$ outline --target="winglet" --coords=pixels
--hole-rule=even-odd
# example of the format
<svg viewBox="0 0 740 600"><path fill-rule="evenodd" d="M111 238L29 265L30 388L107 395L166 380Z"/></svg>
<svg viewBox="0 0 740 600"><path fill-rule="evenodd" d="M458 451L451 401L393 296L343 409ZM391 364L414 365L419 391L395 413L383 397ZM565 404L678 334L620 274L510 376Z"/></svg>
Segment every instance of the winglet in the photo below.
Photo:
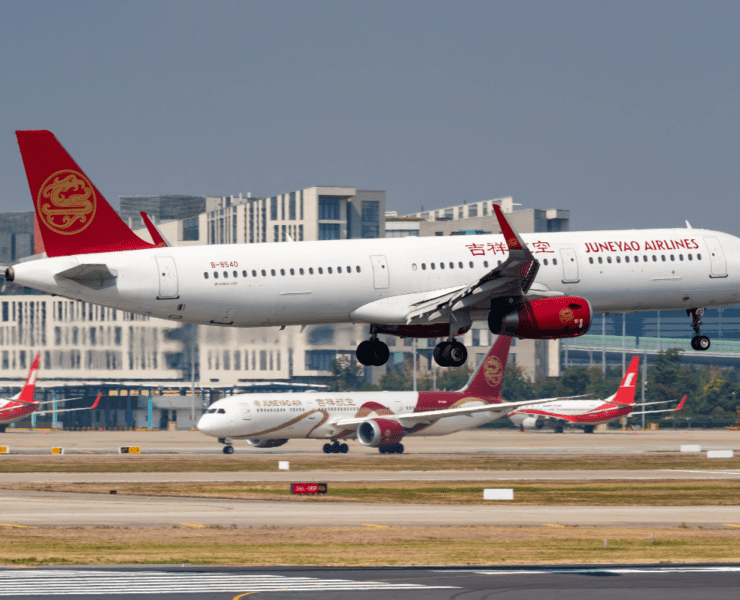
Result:
<svg viewBox="0 0 740 600"><path fill-rule="evenodd" d="M40 360L40 354L36 354L28 375L27 380L22 390L16 400L22 403L34 403L33 397L35 392L35 387Z"/></svg>
<svg viewBox="0 0 740 600"><path fill-rule="evenodd" d="M493 209L496 216L503 235L506 241L509 250L524 250L526 246L518 234L510 225L506 219L499 205L493 204Z"/></svg>
<svg viewBox="0 0 740 600"><path fill-rule="evenodd" d="M675 410L676 411L680 411L682 408L687 397L687 395L684 395L678 406Z"/></svg>
<svg viewBox="0 0 740 600"><path fill-rule="evenodd" d="M156 226L151 222L150 218L146 212L140 210L140 214L152 239L155 246L158 247L170 247L171 245L164 237Z"/></svg>
<svg viewBox="0 0 740 600"><path fill-rule="evenodd" d="M102 392L100 392L97 397L94 403L90 408L91 410L96 408L102 396Z"/></svg>

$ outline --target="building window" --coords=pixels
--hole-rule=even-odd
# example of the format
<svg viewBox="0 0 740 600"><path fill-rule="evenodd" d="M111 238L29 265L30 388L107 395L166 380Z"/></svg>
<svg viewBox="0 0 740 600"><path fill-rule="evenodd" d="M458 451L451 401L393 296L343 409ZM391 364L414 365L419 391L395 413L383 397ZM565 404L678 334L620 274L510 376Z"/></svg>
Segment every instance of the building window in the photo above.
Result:
<svg viewBox="0 0 740 600"><path fill-rule="evenodd" d="M380 205L379 201L361 201L362 219L362 238L375 238L379 237L379 215Z"/></svg>
<svg viewBox="0 0 740 600"><path fill-rule="evenodd" d="M194 217L183 220L183 241L195 241L199 240L199 217Z"/></svg>
<svg viewBox="0 0 740 600"><path fill-rule="evenodd" d="M470 205L468 208L468 218L478 217L478 206L476 205Z"/></svg>
<svg viewBox="0 0 740 600"><path fill-rule="evenodd" d="M305 354L305 364L306 370L316 370L327 371L331 370L331 363L335 360L337 354L335 350L308 350Z"/></svg>
<svg viewBox="0 0 740 600"><path fill-rule="evenodd" d="M339 220L339 198L326 196L319 196L319 220ZM339 239L337 238L326 238L329 239Z"/></svg>
<svg viewBox="0 0 740 600"><path fill-rule="evenodd" d="M335 224L319 223L319 240L335 240L340 239L340 231L339 224Z"/></svg>
<svg viewBox="0 0 740 600"><path fill-rule="evenodd" d="M270 199L271 204L270 209L270 218L273 220L278 220L278 202L277 197L274 197Z"/></svg>
<svg viewBox="0 0 740 600"><path fill-rule="evenodd" d="M296 193L294 192L289 194L289 220L296 220Z"/></svg>

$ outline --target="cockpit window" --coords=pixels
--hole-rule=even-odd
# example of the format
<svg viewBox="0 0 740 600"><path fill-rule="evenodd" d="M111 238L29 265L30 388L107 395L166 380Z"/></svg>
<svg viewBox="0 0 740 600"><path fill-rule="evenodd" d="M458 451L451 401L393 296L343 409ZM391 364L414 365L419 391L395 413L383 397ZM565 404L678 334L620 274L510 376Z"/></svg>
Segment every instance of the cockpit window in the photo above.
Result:
<svg viewBox="0 0 740 600"><path fill-rule="evenodd" d="M213 408L211 410L210 408L207 412L210 414L216 413L217 409Z"/></svg>
<svg viewBox="0 0 740 600"><path fill-rule="evenodd" d="M225 414L225 410L223 408L219 408L217 411L218 414Z"/></svg>

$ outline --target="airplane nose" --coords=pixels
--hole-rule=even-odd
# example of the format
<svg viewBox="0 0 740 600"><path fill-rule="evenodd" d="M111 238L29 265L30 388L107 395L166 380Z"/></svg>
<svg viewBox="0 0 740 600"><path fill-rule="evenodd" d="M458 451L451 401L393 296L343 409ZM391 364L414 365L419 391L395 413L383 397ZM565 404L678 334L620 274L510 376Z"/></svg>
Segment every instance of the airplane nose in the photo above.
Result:
<svg viewBox="0 0 740 600"><path fill-rule="evenodd" d="M196 423L196 428L201 432L208 435L212 433L213 427L212 419L210 419L204 414L199 420L197 424Z"/></svg>

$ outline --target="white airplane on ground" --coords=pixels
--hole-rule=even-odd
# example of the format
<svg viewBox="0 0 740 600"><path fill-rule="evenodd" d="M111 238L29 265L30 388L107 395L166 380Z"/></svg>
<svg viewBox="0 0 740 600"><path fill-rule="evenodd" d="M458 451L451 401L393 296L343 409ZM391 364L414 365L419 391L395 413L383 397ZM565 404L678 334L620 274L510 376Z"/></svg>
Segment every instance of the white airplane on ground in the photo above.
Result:
<svg viewBox="0 0 740 600"><path fill-rule="evenodd" d="M707 350L711 341L699 332L704 308L740 303L740 239L724 233L694 228L518 234L512 230L498 206L494 207L503 235L347 240L273 244L245 244L171 247L158 235L154 245L142 240L129 229L50 131L16 131L47 257L19 262L6 270L6 280L44 292L122 310L181 322L240 327L300 325L348 322L369 324L370 338L357 346L357 359L363 364L384 365L390 352L378 334L425 338L447 338L435 347L434 358L442 367L463 365L468 351L455 337L468 331L474 320L487 320L492 333L533 339L573 337L587 333L594 313L685 309L692 320L694 349Z"/></svg>
<svg viewBox="0 0 740 600"><path fill-rule="evenodd" d="M574 427L582 427L586 433L593 433L595 426L604 423L608 423L627 416L680 411L687 397L685 395L676 408L638 412L633 412L635 408L635 388L640 357L634 357L616 393L604 400L583 400L561 399L552 400L517 408L509 413L509 419L523 430L532 428L539 429L546 427L553 427L556 433L562 433L565 426ZM673 401L661 401L643 404L666 404Z"/></svg>
<svg viewBox="0 0 740 600"><path fill-rule="evenodd" d="M338 440L357 439L364 445L379 448L380 453L402 453L404 448L401 441L404 436L439 436L477 427L507 414L515 407L538 403L543 400L503 403L500 394L511 338L501 334L464 388L456 392L324 392L249 394L236 395L213 402L196 426L203 433L219 438L227 455L233 453L233 439L247 439L252 446L266 448L281 446L291 439L313 438L327 441L323 447L325 453L347 453L348 445Z"/></svg>
<svg viewBox="0 0 740 600"><path fill-rule="evenodd" d="M65 402L72 399L64 399L55 401L39 402L33 399L41 355L37 354L32 364L25 385L17 395L10 399L0 399L0 433L4 432L9 424L22 419L35 412L39 414L70 412L81 410L90 410L96 407L103 394L99 394L93 405L88 408L62 409L56 410L46 410L42 407L51 404Z"/></svg>

